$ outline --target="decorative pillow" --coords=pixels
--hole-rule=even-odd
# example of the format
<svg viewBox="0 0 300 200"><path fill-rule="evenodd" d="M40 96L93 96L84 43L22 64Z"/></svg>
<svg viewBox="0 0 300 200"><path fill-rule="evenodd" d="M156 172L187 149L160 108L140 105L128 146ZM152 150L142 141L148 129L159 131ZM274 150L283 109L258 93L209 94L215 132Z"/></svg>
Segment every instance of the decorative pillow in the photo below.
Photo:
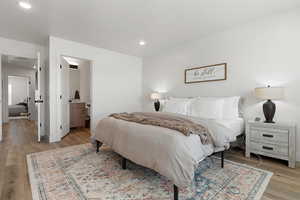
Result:
<svg viewBox="0 0 300 200"><path fill-rule="evenodd" d="M223 114L223 110L224 100L221 98L201 97L196 98L192 99L189 108L189 114L190 116L203 118L210 119L221 119Z"/></svg>
<svg viewBox="0 0 300 200"><path fill-rule="evenodd" d="M187 115L190 99L182 98L173 98L171 97L167 100L166 101L163 110L165 112L175 113L180 114Z"/></svg>
<svg viewBox="0 0 300 200"><path fill-rule="evenodd" d="M239 96L236 96L232 97L224 97L223 115L222 119L231 119L238 118L239 116L239 104L240 98Z"/></svg>

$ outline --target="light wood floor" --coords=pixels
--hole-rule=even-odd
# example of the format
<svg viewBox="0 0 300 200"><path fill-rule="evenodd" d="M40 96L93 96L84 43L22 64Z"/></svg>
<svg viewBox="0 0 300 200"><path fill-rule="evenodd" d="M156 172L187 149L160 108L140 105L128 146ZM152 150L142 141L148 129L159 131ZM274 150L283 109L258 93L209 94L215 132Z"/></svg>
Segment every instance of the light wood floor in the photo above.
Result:
<svg viewBox="0 0 300 200"><path fill-rule="evenodd" d="M29 200L32 198L28 176L25 155L30 153L37 152L79 144L88 143L90 134L88 129L73 130L70 134L63 138L62 142L51 144L41 143L37 143L35 127L33 123L27 120L12 120L9 124L5 124L3 128L3 141L0 145L0 200ZM235 149L225 154L226 159L235 161L271 171L274 173L269 185L263 196L263 200L300 200L300 168L295 169L291 169L287 167L285 162L280 161L267 158L259 158L253 155L250 160L244 157L243 151Z"/></svg>
<svg viewBox="0 0 300 200"><path fill-rule="evenodd" d="M3 129L3 140L0 144L0 194L1 200L30 200L32 199L30 186L28 177L26 159L26 155L30 153L43 151L52 149L81 144L88 143L89 141L90 134L88 129L84 129L74 130L64 138L61 142L52 144L40 143L37 142L37 137L35 125L32 121L24 120L11 120L9 124L4 124Z"/></svg>

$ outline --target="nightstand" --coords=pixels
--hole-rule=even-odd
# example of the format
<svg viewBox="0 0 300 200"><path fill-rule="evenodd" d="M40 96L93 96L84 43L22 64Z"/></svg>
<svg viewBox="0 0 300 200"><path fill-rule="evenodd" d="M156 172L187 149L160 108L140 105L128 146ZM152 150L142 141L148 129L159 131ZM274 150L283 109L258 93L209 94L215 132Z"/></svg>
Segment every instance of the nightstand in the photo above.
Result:
<svg viewBox="0 0 300 200"><path fill-rule="evenodd" d="M291 124L271 123L256 122L252 121L248 121L246 125L246 157L250 157L250 153L253 153L289 161L288 162L288 166L295 169L296 155L296 142L295 144L296 136L296 126Z"/></svg>

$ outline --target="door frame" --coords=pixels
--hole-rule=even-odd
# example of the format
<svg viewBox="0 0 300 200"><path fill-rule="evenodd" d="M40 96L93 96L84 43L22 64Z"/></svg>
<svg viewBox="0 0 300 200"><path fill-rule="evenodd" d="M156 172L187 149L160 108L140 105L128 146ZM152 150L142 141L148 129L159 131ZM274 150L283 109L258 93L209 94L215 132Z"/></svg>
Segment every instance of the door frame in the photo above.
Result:
<svg viewBox="0 0 300 200"><path fill-rule="evenodd" d="M58 55L57 56L57 60L60 61L56 64L60 65L61 64L61 60L63 57L67 57L79 59L84 60L89 62L90 72L89 71L90 79L90 88L89 86L90 94L90 132L92 129L92 123L94 118L93 113L91 110L92 107L93 109L93 101L92 97L93 97L92 93L93 83L92 77L93 67L93 60L86 58L82 57L78 57L65 54L60 54ZM61 104L60 100L59 102L59 98L61 91L62 87L61 79L62 71L59 69L58 71L59 77L57 81L58 85L57 86L57 92L58 104L57 121L57 129L60 136L59 139L60 142L62 138L62 131L60 128L62 116Z"/></svg>
<svg viewBox="0 0 300 200"><path fill-rule="evenodd" d="M2 52L0 52L0 79L1 77L0 86L0 109L1 113L0 118L0 143L3 139L3 121L2 114L3 110L2 109L3 105L3 101L2 94L3 94L2 87L2 56L6 55L20 57L31 59L38 59L38 54L41 55L41 52L39 51L37 51L36 56L30 56L24 55L10 54L8 53L6 54ZM42 66L41 61L40 66L42 70L46 70ZM44 119L41 123L45 126L45 122ZM43 89L45 90L46 88L44 87ZM33 101L35 100L34 98Z"/></svg>
<svg viewBox="0 0 300 200"><path fill-rule="evenodd" d="M27 91L27 99L28 113L30 113L29 117L28 115L27 118L31 120L32 115L30 111L33 111L28 109L30 108L29 105L29 100L28 98L31 98L30 91L30 87L31 87L29 83L29 82L33 82L32 81L30 76L22 75L16 75L12 74L14 75L7 75L7 81L9 77L19 77L26 78L27 80L26 87ZM8 100L8 92L7 95L7 100L6 105L7 103L7 110L9 105ZM7 116L9 120L9 113L7 113ZM32 98L30 101L34 101ZM8 88L8 83L7 86Z"/></svg>
<svg viewBox="0 0 300 200"><path fill-rule="evenodd" d="M2 55L0 52L0 79L1 77L0 86L0 112L1 110L0 114L1 112L0 119L0 143L2 140L2 135L3 123L2 114L3 113L2 106L3 108L2 104L3 100L2 95L2 81L3 83L2 76Z"/></svg>
<svg viewBox="0 0 300 200"><path fill-rule="evenodd" d="M70 91L62 91L63 87L64 89L65 87L63 80L67 78L68 80L66 80L68 83L69 84L69 71L68 64L66 60L65 61L62 55L60 59L60 64L59 83L59 90L60 88L59 97L60 101L59 108L60 109L59 114L59 118L58 118L60 122L60 137L62 138L64 137L70 132L70 114L68 114L70 110L70 108L67 109L67 115L66 115L69 119L68 118L68 123L63 123L66 122L63 118L64 117L64 113L62 109L65 105L69 105L68 99L69 101L69 95ZM63 77L63 73L67 73L67 77ZM65 125L69 126L69 127L65 127ZM71 87L68 85L69 89ZM64 102L64 100L66 101L68 102Z"/></svg>

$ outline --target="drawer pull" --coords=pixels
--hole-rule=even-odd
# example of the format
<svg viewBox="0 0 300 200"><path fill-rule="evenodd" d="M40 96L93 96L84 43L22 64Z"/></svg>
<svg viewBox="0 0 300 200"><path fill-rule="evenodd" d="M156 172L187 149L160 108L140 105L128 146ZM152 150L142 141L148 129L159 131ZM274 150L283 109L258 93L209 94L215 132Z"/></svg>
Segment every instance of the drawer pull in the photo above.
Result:
<svg viewBox="0 0 300 200"><path fill-rule="evenodd" d="M263 149L269 150L273 150L273 148L272 147L262 146Z"/></svg>
<svg viewBox="0 0 300 200"><path fill-rule="evenodd" d="M264 137L273 138L275 136L268 134L263 134L262 136Z"/></svg>

